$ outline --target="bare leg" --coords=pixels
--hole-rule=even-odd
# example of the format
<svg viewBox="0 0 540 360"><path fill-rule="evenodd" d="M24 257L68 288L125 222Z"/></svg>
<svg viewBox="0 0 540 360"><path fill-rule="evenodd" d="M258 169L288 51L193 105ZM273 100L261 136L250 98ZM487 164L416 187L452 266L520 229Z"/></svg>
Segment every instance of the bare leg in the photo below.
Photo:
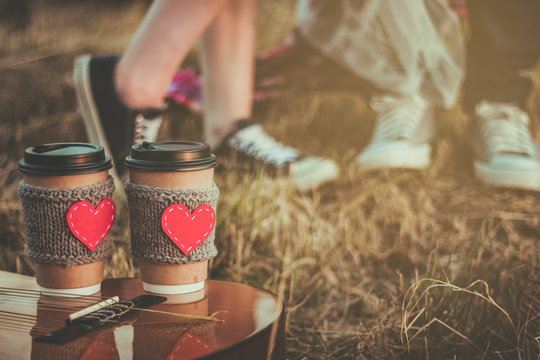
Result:
<svg viewBox="0 0 540 360"><path fill-rule="evenodd" d="M134 108L158 107L163 104L164 98L172 77L180 64L197 39L209 25L221 8L226 4L227 0L155 0L116 67L115 82L118 93L127 105Z"/></svg>
<svg viewBox="0 0 540 360"><path fill-rule="evenodd" d="M254 67L255 13L256 0L230 0L218 13L215 19L202 37L201 49L206 133L206 142L213 147L217 146L232 129L235 121L251 117Z"/></svg>

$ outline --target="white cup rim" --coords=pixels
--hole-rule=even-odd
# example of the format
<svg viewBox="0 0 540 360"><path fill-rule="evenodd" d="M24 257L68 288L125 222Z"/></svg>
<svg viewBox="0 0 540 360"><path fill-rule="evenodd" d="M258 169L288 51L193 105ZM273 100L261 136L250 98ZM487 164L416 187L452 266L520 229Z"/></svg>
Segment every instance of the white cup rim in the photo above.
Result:
<svg viewBox="0 0 540 360"><path fill-rule="evenodd" d="M145 291L154 293L159 294L167 294L171 295L176 294L184 294L198 291L203 289L205 285L205 280L196 283L177 285L163 285L147 283L143 281L143 287Z"/></svg>

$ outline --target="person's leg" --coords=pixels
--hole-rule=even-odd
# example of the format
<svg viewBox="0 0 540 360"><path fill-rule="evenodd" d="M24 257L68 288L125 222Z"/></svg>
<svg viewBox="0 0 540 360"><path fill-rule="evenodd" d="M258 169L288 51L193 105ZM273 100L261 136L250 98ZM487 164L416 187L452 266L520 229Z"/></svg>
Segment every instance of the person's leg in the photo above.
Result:
<svg viewBox="0 0 540 360"><path fill-rule="evenodd" d="M283 145L265 132L262 126L250 121L253 96L255 20L256 0L231 0L219 13L202 37L201 52L203 79L203 99L206 142L211 145L219 156L227 158L227 162L234 167L259 166L274 174L286 175L301 190L308 190L318 186L322 183L336 178L338 172L337 165L331 160L310 156L304 156L296 149Z"/></svg>
<svg viewBox="0 0 540 360"><path fill-rule="evenodd" d="M241 119L251 118L254 69L255 18L256 0L231 0L218 14L203 35L201 43L201 57L202 63L204 111L206 130L206 141L213 147L217 146L229 132L233 130L235 122Z"/></svg>
<svg viewBox="0 0 540 360"><path fill-rule="evenodd" d="M529 115L524 111L528 97L533 85L530 79L522 74L522 70L534 66L540 56L540 2L533 0L514 1L502 0L469 0L469 12L471 33L468 48L468 70L465 88L464 106L472 113L469 133L471 146L474 153L474 171L477 178L485 183L497 186L540 190L540 155L529 130Z"/></svg>
<svg viewBox="0 0 540 360"><path fill-rule="evenodd" d="M228 0L158 0L153 3L146 16L117 65L115 75L116 88L120 96L129 107L138 108L156 107L162 105L167 89L174 74L180 64L197 39L209 25Z"/></svg>
<svg viewBox="0 0 540 360"><path fill-rule="evenodd" d="M540 53L540 2L533 0L510 1L506 0L468 0L468 10L470 26L470 36L467 51L467 67L464 103L469 110L473 109L476 104L483 100L509 103L514 102L523 108L532 87L532 82L528 77L522 74L521 70L534 66L538 60Z"/></svg>
<svg viewBox="0 0 540 360"><path fill-rule="evenodd" d="M99 57L83 56L77 59L74 71L74 82L85 125L90 142L102 145L113 160L115 167L113 174L117 179L124 174L123 162L132 144L144 141L155 141L160 126L166 92L175 71L196 40L203 32L228 0L156 0L153 4L121 58L114 56Z"/></svg>

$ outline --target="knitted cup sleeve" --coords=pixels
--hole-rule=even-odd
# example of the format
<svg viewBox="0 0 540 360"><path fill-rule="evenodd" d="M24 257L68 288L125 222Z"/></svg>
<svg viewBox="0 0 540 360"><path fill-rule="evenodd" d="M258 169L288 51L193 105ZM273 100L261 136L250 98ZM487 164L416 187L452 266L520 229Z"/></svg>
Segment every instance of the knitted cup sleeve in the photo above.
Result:
<svg viewBox="0 0 540 360"><path fill-rule="evenodd" d="M129 179L126 183L126 192L128 200L130 219L131 241L131 251L133 256L155 264L184 264L204 261L217 255L217 250L214 244L215 234L215 227L210 231L202 242L193 250L186 255L180 248L165 232L162 226L162 217L165 210L173 205L178 204L186 208L196 217L195 210L210 206L214 212L214 223L219 193L219 189L214 183L212 187L199 189L172 189L153 187L132 183Z"/></svg>
<svg viewBox="0 0 540 360"><path fill-rule="evenodd" d="M28 184L23 181L19 183L18 190L23 212L23 220L26 236L28 257L35 262L57 264L67 267L75 265L89 264L104 259L110 255L111 251L110 242L108 233L92 251L72 233L68 225L67 216L69 210L76 203L82 201L88 201L96 208L104 199L111 199L114 189L114 182L110 175L106 180L90 185L75 188L63 189L47 188Z"/></svg>

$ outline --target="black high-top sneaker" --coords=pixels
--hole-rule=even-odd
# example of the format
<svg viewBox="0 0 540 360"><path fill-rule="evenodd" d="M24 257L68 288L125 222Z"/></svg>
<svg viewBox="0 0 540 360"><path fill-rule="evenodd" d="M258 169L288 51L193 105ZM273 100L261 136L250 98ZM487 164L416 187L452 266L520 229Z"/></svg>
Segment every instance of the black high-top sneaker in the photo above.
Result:
<svg viewBox="0 0 540 360"><path fill-rule="evenodd" d="M89 141L103 146L105 150L112 158L114 166L113 175L117 181L124 176L125 171L124 160L129 153L132 145L144 141L155 141L162 119L162 114L165 108L133 109L126 106L117 94L114 82L114 70L119 58L115 56L93 57L87 55L77 58L74 73L74 80L76 91Z"/></svg>

